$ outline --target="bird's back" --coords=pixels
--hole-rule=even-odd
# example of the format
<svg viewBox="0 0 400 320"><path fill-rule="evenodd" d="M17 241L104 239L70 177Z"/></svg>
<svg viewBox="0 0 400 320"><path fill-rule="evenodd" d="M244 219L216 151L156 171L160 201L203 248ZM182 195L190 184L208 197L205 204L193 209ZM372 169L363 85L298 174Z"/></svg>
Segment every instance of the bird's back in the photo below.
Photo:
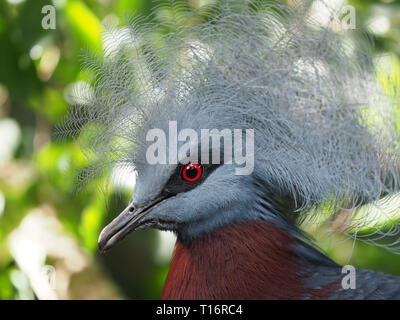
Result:
<svg viewBox="0 0 400 320"><path fill-rule="evenodd" d="M341 288L336 292L331 295L328 299L341 299L372 300L387 300L400 299L400 278L392 275L368 270L357 270L356 273L355 289L350 288L346 290Z"/></svg>
<svg viewBox="0 0 400 320"><path fill-rule="evenodd" d="M297 239L294 245L296 254L299 256L299 264L301 271L301 275L305 280L305 286L313 293L302 297L306 299L316 299L320 295L323 299L342 300L369 300L382 299L387 300L400 299L400 277L380 272L354 268L352 265L345 268L337 264L319 250L305 242ZM328 289L329 293L321 295L319 292L326 292ZM350 278L354 276L354 281Z"/></svg>

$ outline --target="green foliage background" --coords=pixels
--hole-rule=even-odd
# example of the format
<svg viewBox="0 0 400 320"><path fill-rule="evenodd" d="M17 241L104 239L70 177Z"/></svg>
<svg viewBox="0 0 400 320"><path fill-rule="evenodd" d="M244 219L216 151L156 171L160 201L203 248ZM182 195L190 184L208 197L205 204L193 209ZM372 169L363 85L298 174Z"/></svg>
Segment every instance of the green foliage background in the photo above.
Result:
<svg viewBox="0 0 400 320"><path fill-rule="evenodd" d="M139 14L147 16L156 2L147 0L53 0L0 0L0 145L0 221L0 299L30 299L37 298L27 275L22 271L13 254L10 244L11 235L19 227L22 220L35 209L56 219L62 227L63 234L75 243L87 261L84 269L70 277L67 293L60 298L95 298L158 298L168 269L168 259L160 260L156 256L159 235L154 231L139 232L133 235L105 256L97 253L97 240L100 230L124 207L130 196L130 190L121 190L110 194L106 207L103 195L94 189L88 189L81 193L72 193L73 185L67 178L71 164L80 162L81 156L78 146L72 141L57 142L52 139L52 129L62 118L68 108L66 97L72 84L83 79L80 69L80 48L96 49L101 43L101 25L105 18L123 19L126 14ZM376 43L375 54L390 58L392 68L399 65L400 49L400 1L353 0L348 3L356 7L357 27L370 34ZM347 243L327 250L337 262L351 263L358 267L368 268L400 275L400 257L381 249L357 243L351 260L347 261L352 245ZM56 7L56 30L46 30L41 27L42 7L49 4ZM377 15L385 16L390 23L390 28L382 34L373 33L368 26L372 18ZM188 5L195 9L208 1L188 0ZM48 256L45 264L57 265L57 261Z"/></svg>

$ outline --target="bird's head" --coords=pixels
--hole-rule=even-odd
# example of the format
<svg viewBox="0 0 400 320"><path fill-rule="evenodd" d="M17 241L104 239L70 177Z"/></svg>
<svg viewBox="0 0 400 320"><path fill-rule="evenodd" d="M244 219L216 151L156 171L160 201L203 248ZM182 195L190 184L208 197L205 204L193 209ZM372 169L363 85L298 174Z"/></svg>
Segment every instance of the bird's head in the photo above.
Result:
<svg viewBox="0 0 400 320"><path fill-rule="evenodd" d="M331 217L343 207L355 209L361 203L377 201L383 194L392 194L398 190L399 176L397 135L392 120L393 98L383 94L371 71L370 54L361 51L362 47L346 42L346 38L308 20L308 6L292 9L267 5L261 9L242 2L220 1L215 15L207 18L192 13L178 23L176 30L157 34L154 30L164 30L165 24L133 22L120 29L114 29L104 38L112 45L99 54L85 56L85 65L91 78L78 107L73 109L63 129L78 136L88 159L96 159L98 166L86 166L85 178L119 166L129 167L137 173L135 191L126 209L102 231L99 241L100 249L106 250L133 231L149 228L175 231L184 242L218 227L247 220L272 219L296 222L302 213L310 214L323 207ZM220 149L201 138L204 129L231 133L221 140ZM354 230L369 223L367 213L349 226ZM216 148L220 161L213 162L210 156ZM178 152L186 143L186 151ZM203 150L210 152L203 158Z"/></svg>
<svg viewBox="0 0 400 320"><path fill-rule="evenodd" d="M100 250L106 250L133 231L151 228L174 231L183 242L189 240L222 225L235 223L248 219L259 219L257 211L252 209L256 206L258 190L253 175L242 176L236 175L234 166L222 164L218 165L195 163L149 167L143 172L138 172L134 194L129 204L123 212L102 231L99 241Z"/></svg>

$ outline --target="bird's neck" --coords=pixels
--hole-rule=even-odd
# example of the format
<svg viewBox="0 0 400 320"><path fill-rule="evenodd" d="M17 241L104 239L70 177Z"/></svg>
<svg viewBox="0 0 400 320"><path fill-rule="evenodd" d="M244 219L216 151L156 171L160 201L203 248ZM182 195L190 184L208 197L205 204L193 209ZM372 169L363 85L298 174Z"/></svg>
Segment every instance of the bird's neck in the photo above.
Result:
<svg viewBox="0 0 400 320"><path fill-rule="evenodd" d="M187 244L177 241L174 254L162 294L161 299L298 299L306 296L312 298L312 292L306 292L304 275L299 272L299 259L295 252L293 245L294 240L290 235L276 227L273 223L262 221L253 221L219 228L202 237L193 240ZM325 293L319 292L318 297L323 298Z"/></svg>

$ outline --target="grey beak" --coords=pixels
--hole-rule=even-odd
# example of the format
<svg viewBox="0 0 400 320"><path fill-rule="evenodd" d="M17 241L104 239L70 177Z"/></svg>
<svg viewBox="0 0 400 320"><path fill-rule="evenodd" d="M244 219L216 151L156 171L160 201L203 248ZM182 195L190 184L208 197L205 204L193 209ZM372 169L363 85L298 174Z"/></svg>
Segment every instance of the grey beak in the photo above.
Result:
<svg viewBox="0 0 400 320"><path fill-rule="evenodd" d="M124 209L120 215L104 228L100 234L98 242L98 247L101 252L105 252L127 236L127 235L136 230L149 228L152 226L151 221L147 221L144 219L148 213L152 211L157 205L166 200L166 197L160 197L143 207L135 208L134 204L130 204L127 208Z"/></svg>

